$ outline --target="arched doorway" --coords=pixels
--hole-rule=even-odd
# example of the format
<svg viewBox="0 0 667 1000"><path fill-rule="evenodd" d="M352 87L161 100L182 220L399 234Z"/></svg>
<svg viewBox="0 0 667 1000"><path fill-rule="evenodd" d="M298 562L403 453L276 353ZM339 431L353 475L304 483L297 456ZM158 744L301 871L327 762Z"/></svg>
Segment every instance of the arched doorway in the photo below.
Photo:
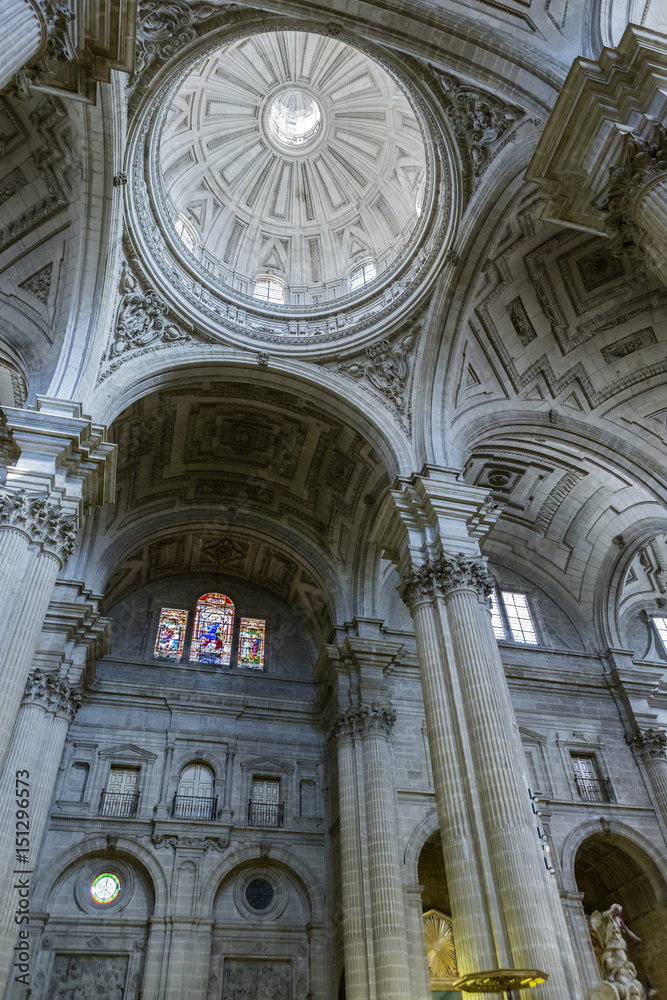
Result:
<svg viewBox="0 0 667 1000"><path fill-rule="evenodd" d="M583 907L588 921L594 910L605 911L613 903L619 903L623 908L623 918L634 934L641 938L641 946L629 945L628 958L635 964L640 981L646 986L647 980L663 995L667 989L667 962L666 889L664 881L643 851L630 841L618 835L595 834L583 841L577 852L575 863L575 877L579 891L583 893Z"/></svg>
<svg viewBox="0 0 667 1000"><path fill-rule="evenodd" d="M436 831L425 842L419 857L418 866L418 881L423 888L422 895L422 905L425 937L432 991L432 1000L461 1000L462 993L451 989L451 982L457 978L455 953L449 897L440 836L440 832Z"/></svg>

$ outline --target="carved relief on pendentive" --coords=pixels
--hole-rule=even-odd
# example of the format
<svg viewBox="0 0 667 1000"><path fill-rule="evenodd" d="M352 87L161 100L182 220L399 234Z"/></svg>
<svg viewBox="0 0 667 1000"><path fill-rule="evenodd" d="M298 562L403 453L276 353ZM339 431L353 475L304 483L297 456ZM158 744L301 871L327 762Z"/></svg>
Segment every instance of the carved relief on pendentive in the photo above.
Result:
<svg viewBox="0 0 667 1000"><path fill-rule="evenodd" d="M53 269L53 261L41 268L19 284L19 288L26 289L47 307L48 305L51 286Z"/></svg>
<svg viewBox="0 0 667 1000"><path fill-rule="evenodd" d="M526 346L537 337L537 334L520 297L518 295L507 307L511 322L521 342L522 346Z"/></svg>
<svg viewBox="0 0 667 1000"><path fill-rule="evenodd" d="M601 353L606 363L608 364L621 359L636 351L654 344L658 341L652 327L648 327L621 339L610 345L601 349Z"/></svg>
<svg viewBox="0 0 667 1000"><path fill-rule="evenodd" d="M441 74L435 71L443 91L445 103L445 111L456 136L465 142L472 158L474 175L480 175L486 165L490 149L494 148L512 126L525 115L523 109L509 105L481 89L460 83L454 76Z"/></svg>
<svg viewBox="0 0 667 1000"><path fill-rule="evenodd" d="M381 394L400 415L409 415L409 407L408 400L411 371L411 360L421 329L421 323L415 323L396 341L383 340L367 347L361 359L338 363L338 371L364 383Z"/></svg>
<svg viewBox="0 0 667 1000"><path fill-rule="evenodd" d="M142 0L139 4L136 43L135 72L131 81L132 85L153 61L164 62L184 46L195 39L197 33L196 26L220 10L219 5L208 3L189 3L185 0ZM232 9L236 9L234 5L230 5Z"/></svg>

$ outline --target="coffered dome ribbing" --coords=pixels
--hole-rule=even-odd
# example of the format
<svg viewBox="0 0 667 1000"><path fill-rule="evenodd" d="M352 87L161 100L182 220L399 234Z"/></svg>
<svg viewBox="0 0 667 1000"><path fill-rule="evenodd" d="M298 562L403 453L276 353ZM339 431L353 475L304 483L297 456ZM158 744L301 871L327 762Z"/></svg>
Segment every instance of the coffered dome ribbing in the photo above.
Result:
<svg viewBox="0 0 667 1000"><path fill-rule="evenodd" d="M272 31L230 41L203 58L182 82L166 115L159 143L159 172L166 208L187 249L217 278L234 290L251 295L258 276L274 276L283 283L286 306L313 306L349 294L349 274L362 262L373 260L379 276L396 262L418 222L426 177L426 156L420 128L406 95L389 73L364 53L332 37L296 31Z"/></svg>

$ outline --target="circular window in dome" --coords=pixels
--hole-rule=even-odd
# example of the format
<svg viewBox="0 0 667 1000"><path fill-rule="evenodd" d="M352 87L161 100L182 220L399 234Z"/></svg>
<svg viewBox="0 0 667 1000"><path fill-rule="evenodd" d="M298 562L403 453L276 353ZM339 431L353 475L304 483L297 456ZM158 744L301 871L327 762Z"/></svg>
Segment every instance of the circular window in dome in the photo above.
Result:
<svg viewBox="0 0 667 1000"><path fill-rule="evenodd" d="M248 883L245 893L246 900L252 909L257 910L265 910L272 904L274 897L274 890L271 884L267 880L256 878Z"/></svg>
<svg viewBox="0 0 667 1000"><path fill-rule="evenodd" d="M303 146L314 138L320 130L322 115L318 102L303 89L293 88L279 94L271 101L268 111L268 125L270 133L277 141L289 147Z"/></svg>
<svg viewBox="0 0 667 1000"><path fill-rule="evenodd" d="M117 898L121 890L121 885L119 877L113 873L105 872L94 878L91 884L90 891L92 899L97 903L104 906Z"/></svg>

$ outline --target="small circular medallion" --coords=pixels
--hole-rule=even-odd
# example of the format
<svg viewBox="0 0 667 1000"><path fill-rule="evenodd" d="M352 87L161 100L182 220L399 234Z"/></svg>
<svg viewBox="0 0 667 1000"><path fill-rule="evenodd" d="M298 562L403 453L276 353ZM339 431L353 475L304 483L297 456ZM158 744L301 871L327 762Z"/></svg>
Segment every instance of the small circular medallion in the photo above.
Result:
<svg viewBox="0 0 667 1000"><path fill-rule="evenodd" d="M254 879L247 884L245 895L247 903L255 910L265 910L270 906L274 898L274 890L270 883L263 879Z"/></svg>
<svg viewBox="0 0 667 1000"><path fill-rule="evenodd" d="M92 882L90 889L92 899L98 904L103 905L110 903L118 897L121 889L121 885L120 880L117 875L106 872L97 876Z"/></svg>

